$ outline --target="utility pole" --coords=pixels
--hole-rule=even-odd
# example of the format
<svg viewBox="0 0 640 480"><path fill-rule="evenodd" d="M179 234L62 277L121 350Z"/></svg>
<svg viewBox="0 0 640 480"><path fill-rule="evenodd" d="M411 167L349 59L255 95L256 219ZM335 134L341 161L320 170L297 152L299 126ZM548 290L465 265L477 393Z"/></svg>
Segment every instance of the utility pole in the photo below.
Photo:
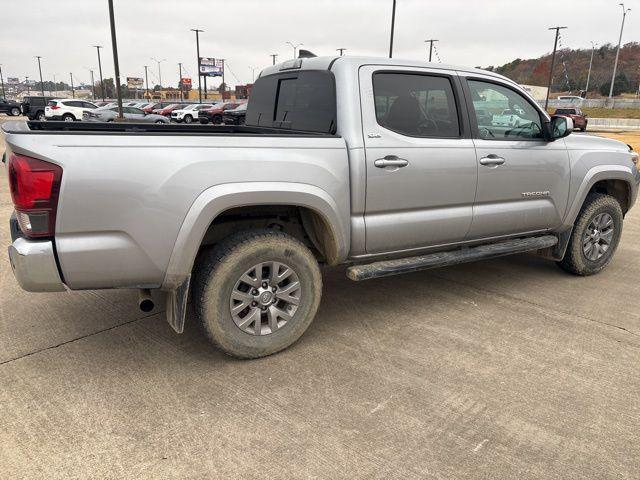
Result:
<svg viewBox="0 0 640 480"><path fill-rule="evenodd" d="M204 32L204 30L198 29L191 29L191 31L195 32L196 36L197 63L198 81L199 103L202 103L202 93L201 80L200 63L199 40L199 33Z"/></svg>
<svg viewBox="0 0 640 480"><path fill-rule="evenodd" d="M25 76L25 83L27 87L27 95L31 95L30 94L29 77L27 76Z"/></svg>
<svg viewBox="0 0 640 480"><path fill-rule="evenodd" d="M392 58L393 52L394 31L395 21L396 4L396 0L393 0L392 10L391 27L390 39L389 52L389 58Z"/></svg>
<svg viewBox="0 0 640 480"><path fill-rule="evenodd" d="M222 65L222 88L223 86L222 93L222 98L224 101L224 94L226 90L225 75L225 59L221 59Z"/></svg>
<svg viewBox="0 0 640 480"><path fill-rule="evenodd" d="M124 121L122 101L122 94L121 90L119 66L117 47L117 43L115 27L114 13L113 0L108 0L110 25L113 55L115 75L116 90L118 107L118 118L120 121Z"/></svg>
<svg viewBox="0 0 640 480"><path fill-rule="evenodd" d="M252 70L252 83L256 82L255 81L255 71L257 67L250 66L249 68Z"/></svg>
<svg viewBox="0 0 640 480"><path fill-rule="evenodd" d="M596 45L593 41L589 42L592 44L592 48L589 66L585 89L585 99L587 98L589 86L593 59L594 55L594 51L597 44Z"/></svg>
<svg viewBox="0 0 640 480"><path fill-rule="evenodd" d="M430 40L425 40L425 43L429 43L430 44L429 49L429 60L427 61L431 62L432 60L433 46L434 42L438 42L440 40L434 39L428 39Z"/></svg>
<svg viewBox="0 0 640 480"><path fill-rule="evenodd" d="M162 86L161 67L161 62L166 61L166 59L157 60L156 58L152 57L150 58L157 63L158 71L158 75L159 85L161 88L162 90Z"/></svg>
<svg viewBox="0 0 640 480"><path fill-rule="evenodd" d="M295 44L295 45L291 42L286 42L286 44L290 45L293 49L293 58L295 59L297 54L296 53L298 47L304 45L301 43Z"/></svg>
<svg viewBox="0 0 640 480"><path fill-rule="evenodd" d="M149 90L148 83L148 66L146 65L144 65L145 75L145 80L146 90L145 94L146 100L150 100Z"/></svg>
<svg viewBox="0 0 640 480"><path fill-rule="evenodd" d="M345 48L337 48L336 50L339 52L340 56L343 56L343 52L347 49Z"/></svg>
<svg viewBox="0 0 640 480"><path fill-rule="evenodd" d="M180 91L180 99L182 102L183 98L183 94L182 75L182 63L179 62L178 64L179 68L179 80L178 84Z"/></svg>
<svg viewBox="0 0 640 480"><path fill-rule="evenodd" d="M269 55L272 57L272 65L275 65L276 64L276 60L278 56L278 54L273 54Z"/></svg>
<svg viewBox="0 0 640 480"><path fill-rule="evenodd" d="M101 87L101 93L103 102L105 99L105 88L104 84L102 71L101 66L101 62L100 49L104 47L98 45L94 45L94 46L97 50L98 61L99 69L99 75Z"/></svg>
<svg viewBox="0 0 640 480"><path fill-rule="evenodd" d="M73 75L71 71L70 74L71 86L72 98L75 98L75 92L74 90Z"/></svg>
<svg viewBox="0 0 640 480"><path fill-rule="evenodd" d="M555 59L557 47L559 36L559 31L562 29L566 29L567 27L558 26L556 27L550 27L549 30L556 30L554 47L553 51L550 71L548 84L548 88L545 101L545 111L548 107L549 96L553 77L553 73L555 64Z"/></svg>
<svg viewBox="0 0 640 480"><path fill-rule="evenodd" d="M612 99L615 80L616 73L618 62L621 45L621 41L624 27L625 20L627 13L632 10L629 8L625 8L624 3L619 3L623 10L622 24L621 25L619 40L617 48L615 60L612 77L609 95L609 100Z"/></svg>
<svg viewBox="0 0 640 480"><path fill-rule="evenodd" d="M40 80L40 83L42 96L44 99L44 89L42 76L41 65L41 56L36 56L38 64Z"/></svg>
<svg viewBox="0 0 640 480"><path fill-rule="evenodd" d="M2 88L2 98L6 99L6 96L4 82L2 72L2 66L0 63L0 81Z"/></svg>

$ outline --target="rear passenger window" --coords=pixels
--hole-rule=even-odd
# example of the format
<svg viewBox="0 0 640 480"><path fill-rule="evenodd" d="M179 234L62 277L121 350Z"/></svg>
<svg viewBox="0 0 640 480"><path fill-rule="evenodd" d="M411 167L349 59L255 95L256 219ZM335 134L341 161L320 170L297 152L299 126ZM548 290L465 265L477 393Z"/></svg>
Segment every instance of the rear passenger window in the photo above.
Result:
<svg viewBox="0 0 640 480"><path fill-rule="evenodd" d="M373 77L373 84L377 122L385 128L407 136L453 138L461 136L455 99L452 86L450 80L445 77L408 73L376 73Z"/></svg>

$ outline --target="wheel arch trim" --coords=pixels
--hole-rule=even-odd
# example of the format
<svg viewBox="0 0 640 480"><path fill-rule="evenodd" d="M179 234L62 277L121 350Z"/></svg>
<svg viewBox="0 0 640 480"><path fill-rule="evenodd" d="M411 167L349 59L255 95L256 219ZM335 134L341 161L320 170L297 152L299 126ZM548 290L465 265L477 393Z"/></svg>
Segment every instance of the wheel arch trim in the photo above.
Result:
<svg viewBox="0 0 640 480"><path fill-rule="evenodd" d="M617 165L601 165L595 166L588 170L581 183L568 209L563 223L566 228L573 225L588 194L591 189L597 182L605 180L621 180L628 184L629 192L629 209L635 202L638 191L638 183L640 180L640 172L634 174L631 168L623 165Z"/></svg>
<svg viewBox="0 0 640 480"><path fill-rule="evenodd" d="M337 261L346 258L348 254L350 230L347 219L341 219L338 206L329 193L319 187L307 184L284 182L246 182L221 184L211 187L201 193L192 204L183 221L171 254L162 286L162 290L173 290L183 283L192 270L195 258L208 228L219 215L232 208L256 205L290 205L308 208L321 216L329 227L336 247Z"/></svg>

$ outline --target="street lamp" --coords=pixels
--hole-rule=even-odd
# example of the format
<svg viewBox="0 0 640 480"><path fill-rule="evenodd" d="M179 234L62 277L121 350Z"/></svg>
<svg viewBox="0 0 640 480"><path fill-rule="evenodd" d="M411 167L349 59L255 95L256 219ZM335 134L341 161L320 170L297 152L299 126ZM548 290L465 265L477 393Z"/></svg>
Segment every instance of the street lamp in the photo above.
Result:
<svg viewBox="0 0 640 480"><path fill-rule="evenodd" d="M589 66L587 79L585 89L585 99L587 98L590 80L591 71L592 69L592 65L595 47L598 45L592 41L591 40L592 49L591 53Z"/></svg>
<svg viewBox="0 0 640 480"><path fill-rule="evenodd" d="M293 56L294 60L296 57L296 53L297 49L299 46L303 46L303 43L295 44L294 46L294 44L290 42L286 42L286 44L290 45L293 49Z"/></svg>
<svg viewBox="0 0 640 480"><path fill-rule="evenodd" d="M629 8L625 8L624 3L619 3L623 10L623 14L618 44L616 54L613 71L610 89L609 95L609 99L612 99L615 80L616 73L621 45L621 41L624 27L625 20L627 13L632 10Z"/></svg>
<svg viewBox="0 0 640 480"><path fill-rule="evenodd" d="M200 64L199 41L199 33L204 32L204 30L198 29L191 29L191 31L195 32L196 36L197 63L198 81L199 103L202 103L202 96L201 79Z"/></svg>
<svg viewBox="0 0 640 480"><path fill-rule="evenodd" d="M158 60L153 57L150 59L156 62L157 62L158 70L158 74L159 84L162 89L161 65L161 61L162 62L167 60L165 59Z"/></svg>
<svg viewBox="0 0 640 480"><path fill-rule="evenodd" d="M102 72L101 65L100 49L104 47L97 45L92 46L97 49L98 62L99 68L99 74L101 90L102 98L104 102L105 99L105 89Z"/></svg>
<svg viewBox="0 0 640 480"><path fill-rule="evenodd" d="M253 67L251 66L249 67L252 71L252 83L255 83L255 71L257 67Z"/></svg>

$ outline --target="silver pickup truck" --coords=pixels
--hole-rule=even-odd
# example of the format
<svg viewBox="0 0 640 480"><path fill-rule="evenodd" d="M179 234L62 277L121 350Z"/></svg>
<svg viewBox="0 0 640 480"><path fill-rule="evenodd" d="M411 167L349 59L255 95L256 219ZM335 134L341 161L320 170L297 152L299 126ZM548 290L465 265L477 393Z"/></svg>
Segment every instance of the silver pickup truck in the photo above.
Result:
<svg viewBox="0 0 640 480"><path fill-rule="evenodd" d="M635 202L640 178L635 151L620 141L573 134L571 119L549 116L518 85L501 76L481 70L379 58L319 57L292 60L265 69L255 83L244 126L109 124L47 122L5 123L7 168L15 211L9 256L17 280L28 292L113 288L139 289L142 310L154 308L150 290L160 290L166 299L166 318L177 332L183 331L187 301L212 342L228 354L244 358L262 357L288 347L304 333L317 311L323 286L319 265L346 264L348 278L361 280L522 252L538 252L573 274L591 275L608 266L619 242L624 216ZM507 109L518 111L523 121L520 126L494 125L491 117Z"/></svg>

